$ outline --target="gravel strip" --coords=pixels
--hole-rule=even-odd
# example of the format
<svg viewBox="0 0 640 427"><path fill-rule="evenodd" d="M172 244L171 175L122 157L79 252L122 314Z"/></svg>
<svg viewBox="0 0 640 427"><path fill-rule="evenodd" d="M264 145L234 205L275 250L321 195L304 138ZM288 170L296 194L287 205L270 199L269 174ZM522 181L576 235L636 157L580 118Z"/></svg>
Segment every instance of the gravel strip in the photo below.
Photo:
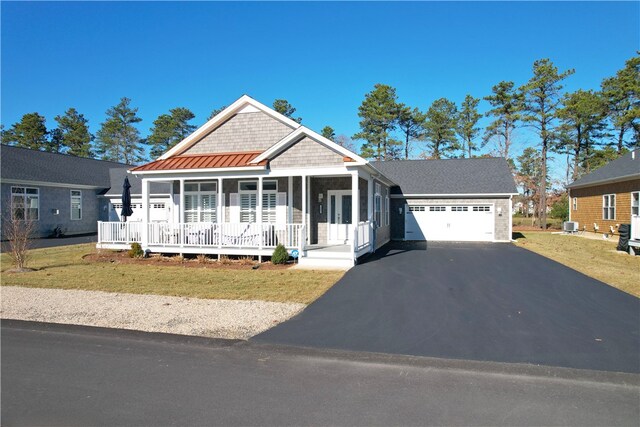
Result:
<svg viewBox="0 0 640 427"><path fill-rule="evenodd" d="M29 288L21 287L0 287L1 306L0 318L105 327L233 339L247 339L272 327L301 312L307 306L297 303L280 303L260 301L222 300L215 300L149 295L124 294L90 291Z"/></svg>

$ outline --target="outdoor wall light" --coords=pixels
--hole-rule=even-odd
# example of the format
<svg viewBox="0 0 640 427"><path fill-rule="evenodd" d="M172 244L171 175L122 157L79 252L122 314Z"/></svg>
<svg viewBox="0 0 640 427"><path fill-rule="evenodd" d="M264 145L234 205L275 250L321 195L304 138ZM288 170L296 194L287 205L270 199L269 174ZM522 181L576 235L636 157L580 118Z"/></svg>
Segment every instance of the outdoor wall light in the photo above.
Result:
<svg viewBox="0 0 640 427"><path fill-rule="evenodd" d="M502 216L502 208L500 207L497 208L498 216Z"/></svg>
<svg viewBox="0 0 640 427"><path fill-rule="evenodd" d="M52 214L55 215L59 215L59 209L52 209Z"/></svg>

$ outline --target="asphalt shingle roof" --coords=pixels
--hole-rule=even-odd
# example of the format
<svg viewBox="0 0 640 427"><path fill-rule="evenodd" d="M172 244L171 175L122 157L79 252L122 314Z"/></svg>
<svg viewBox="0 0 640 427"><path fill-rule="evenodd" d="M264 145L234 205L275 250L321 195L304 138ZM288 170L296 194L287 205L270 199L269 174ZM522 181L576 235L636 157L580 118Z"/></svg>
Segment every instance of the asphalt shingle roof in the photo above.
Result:
<svg viewBox="0 0 640 427"><path fill-rule="evenodd" d="M635 155L633 151L628 153L598 169L580 178L567 186L568 188L579 187L624 178L635 179L640 178L640 150L635 150Z"/></svg>
<svg viewBox="0 0 640 427"><path fill-rule="evenodd" d="M2 145L0 149L0 179L5 180L39 181L53 183L83 185L101 188L108 188L110 184L109 170L113 168L125 170L132 166L119 163L71 156Z"/></svg>
<svg viewBox="0 0 640 427"><path fill-rule="evenodd" d="M515 181L507 162L504 158L473 158L469 159L412 160L383 161L370 162L373 166L398 185L392 192L398 194L428 194L432 195L445 194L512 194L517 193Z"/></svg>
<svg viewBox="0 0 640 427"><path fill-rule="evenodd" d="M141 179L131 174L127 173L127 169L123 168L115 168L110 170L110 174L111 188L107 191L105 195L110 196L122 196L123 186L125 176L129 177L129 182L131 186L130 191L132 195L142 195L142 190ZM150 194L170 194L170 183L155 182L151 182L150 187Z"/></svg>

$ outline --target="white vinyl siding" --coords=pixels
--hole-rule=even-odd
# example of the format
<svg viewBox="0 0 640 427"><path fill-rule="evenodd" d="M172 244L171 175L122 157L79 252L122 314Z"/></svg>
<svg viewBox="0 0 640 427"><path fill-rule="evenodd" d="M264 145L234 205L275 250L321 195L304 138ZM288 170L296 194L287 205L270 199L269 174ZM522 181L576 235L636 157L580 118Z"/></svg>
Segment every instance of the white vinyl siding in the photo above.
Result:
<svg viewBox="0 0 640 427"><path fill-rule="evenodd" d="M82 192L79 190L71 190L70 195L70 209L71 207L70 218L72 220L82 220Z"/></svg>
<svg viewBox="0 0 640 427"><path fill-rule="evenodd" d="M21 187L12 187L11 190L12 195L11 199L12 217L16 220L39 220L39 188Z"/></svg>
<svg viewBox="0 0 640 427"><path fill-rule="evenodd" d="M615 220L616 216L615 207L615 198L616 200L615 194L609 194L603 196L603 220Z"/></svg>
<svg viewBox="0 0 640 427"><path fill-rule="evenodd" d="M185 190L184 197L184 218L185 222L217 222L217 182L189 182L184 185Z"/></svg>

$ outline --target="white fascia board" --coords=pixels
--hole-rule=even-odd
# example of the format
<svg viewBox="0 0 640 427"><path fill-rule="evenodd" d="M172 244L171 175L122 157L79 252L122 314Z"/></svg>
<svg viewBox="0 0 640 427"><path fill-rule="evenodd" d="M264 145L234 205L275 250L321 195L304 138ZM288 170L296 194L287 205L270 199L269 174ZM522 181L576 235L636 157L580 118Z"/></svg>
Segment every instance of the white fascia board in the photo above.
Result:
<svg viewBox="0 0 640 427"><path fill-rule="evenodd" d="M102 189L109 188L110 184L103 186L96 186L77 184L61 183L41 181L22 180L16 179L2 179L2 183L8 184L19 185L25 185L44 187L59 187L63 188L84 189Z"/></svg>
<svg viewBox="0 0 640 427"><path fill-rule="evenodd" d="M351 171L344 167L331 167L327 168L309 167L310 168L280 169L271 170L268 175L270 177L277 177L300 176L320 176L343 175L351 175Z"/></svg>
<svg viewBox="0 0 640 427"><path fill-rule="evenodd" d="M254 159L253 159L251 163L255 163L272 158L286 149L298 140L302 135L310 137L328 148L354 160L356 164L368 164L367 160L341 146L304 126L301 126L293 132L289 134Z"/></svg>
<svg viewBox="0 0 640 427"><path fill-rule="evenodd" d="M500 197L498 198L510 197L519 193L455 193L453 194L392 194L390 198L474 198L485 198Z"/></svg>
<svg viewBox="0 0 640 427"><path fill-rule="evenodd" d="M184 173L221 173L243 171L258 171L265 170L267 166L249 166L245 167L216 168L187 169L171 170L162 170L140 171L134 171L129 172L136 176L141 175L175 174Z"/></svg>
<svg viewBox="0 0 640 427"><path fill-rule="evenodd" d="M388 185L389 187L396 186L397 184L388 178L372 165L370 163L366 163L368 164L366 165L370 172L371 177Z"/></svg>
<svg viewBox="0 0 640 427"><path fill-rule="evenodd" d="M244 95L238 99L191 134L171 149L158 158L160 160L169 158L182 152L194 144L207 134L226 121L237 112L247 105L250 105L287 125L293 129L300 127L301 125L293 120L277 112L261 103L246 95Z"/></svg>
<svg viewBox="0 0 640 427"><path fill-rule="evenodd" d="M571 184L565 187L569 189L574 189L588 187L603 185L626 181L634 179L640 179L640 174L634 173L636 174L632 174L614 178L604 180L596 181L588 183L575 185Z"/></svg>

